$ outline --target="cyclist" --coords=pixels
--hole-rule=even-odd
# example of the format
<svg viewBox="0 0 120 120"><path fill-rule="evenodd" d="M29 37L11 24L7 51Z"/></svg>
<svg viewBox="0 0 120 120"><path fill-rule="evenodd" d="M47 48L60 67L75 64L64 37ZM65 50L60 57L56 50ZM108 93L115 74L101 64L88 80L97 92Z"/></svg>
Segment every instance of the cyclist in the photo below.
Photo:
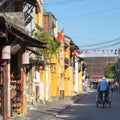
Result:
<svg viewBox="0 0 120 120"><path fill-rule="evenodd" d="M98 88L98 98L99 96L101 101L102 99L102 93L105 92L106 101L108 99L109 91L109 85L105 77L104 76L100 82L99 81Z"/></svg>

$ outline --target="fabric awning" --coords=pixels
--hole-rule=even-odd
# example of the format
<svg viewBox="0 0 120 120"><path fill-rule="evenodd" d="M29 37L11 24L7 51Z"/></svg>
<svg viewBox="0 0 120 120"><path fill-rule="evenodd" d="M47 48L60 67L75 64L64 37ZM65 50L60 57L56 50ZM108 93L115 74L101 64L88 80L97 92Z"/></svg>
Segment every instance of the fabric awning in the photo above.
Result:
<svg viewBox="0 0 120 120"><path fill-rule="evenodd" d="M105 76L103 75L93 75L89 78L92 78L90 79L99 78L97 79L102 78Z"/></svg>

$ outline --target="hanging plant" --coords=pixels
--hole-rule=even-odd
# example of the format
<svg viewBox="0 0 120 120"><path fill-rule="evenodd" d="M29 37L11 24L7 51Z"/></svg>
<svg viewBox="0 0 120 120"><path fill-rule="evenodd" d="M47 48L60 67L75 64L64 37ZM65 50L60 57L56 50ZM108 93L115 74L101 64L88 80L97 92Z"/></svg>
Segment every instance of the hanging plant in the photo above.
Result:
<svg viewBox="0 0 120 120"><path fill-rule="evenodd" d="M42 31L38 31L34 30L31 32L31 36L34 38L38 39L38 40L46 42L49 46L48 48L43 48L45 49L41 48L36 48L35 50L38 52L42 53L44 55L45 59L49 59L50 60L52 55L55 54L58 47L58 45L57 41L56 41L46 33Z"/></svg>

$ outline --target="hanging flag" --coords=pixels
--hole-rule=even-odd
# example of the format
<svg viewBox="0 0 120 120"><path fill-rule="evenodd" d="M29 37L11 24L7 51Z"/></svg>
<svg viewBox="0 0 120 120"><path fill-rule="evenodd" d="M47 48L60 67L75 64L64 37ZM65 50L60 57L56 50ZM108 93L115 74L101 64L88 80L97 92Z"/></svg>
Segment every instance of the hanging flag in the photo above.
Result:
<svg viewBox="0 0 120 120"><path fill-rule="evenodd" d="M107 54L109 54L109 50L107 48L106 52L107 50Z"/></svg>
<svg viewBox="0 0 120 120"><path fill-rule="evenodd" d="M118 49L118 54L120 54L120 49Z"/></svg>
<svg viewBox="0 0 120 120"><path fill-rule="evenodd" d="M104 50L102 50L102 54L104 54Z"/></svg>
<svg viewBox="0 0 120 120"><path fill-rule="evenodd" d="M63 42L64 40L64 27L58 34L57 39Z"/></svg>
<svg viewBox="0 0 120 120"><path fill-rule="evenodd" d="M94 54L97 54L96 50L94 50Z"/></svg>
<svg viewBox="0 0 120 120"><path fill-rule="evenodd" d="M115 55L117 55L117 49L115 49Z"/></svg>
<svg viewBox="0 0 120 120"><path fill-rule="evenodd" d="M113 54L113 50L110 50L110 53Z"/></svg>

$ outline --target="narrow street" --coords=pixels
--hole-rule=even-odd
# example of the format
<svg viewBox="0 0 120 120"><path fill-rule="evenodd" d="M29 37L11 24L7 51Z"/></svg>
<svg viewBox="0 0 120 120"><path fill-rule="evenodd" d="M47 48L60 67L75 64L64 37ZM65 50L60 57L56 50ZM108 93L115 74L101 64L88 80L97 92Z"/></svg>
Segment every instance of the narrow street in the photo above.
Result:
<svg viewBox="0 0 120 120"><path fill-rule="evenodd" d="M116 120L120 119L120 93L112 93L111 96L112 102L110 107L108 103L104 109L102 105L96 106L96 90L100 81L103 79L104 83L100 83L100 91L103 91L107 93L106 89L108 86L104 79L106 79L112 89L118 90L120 87L120 28L120 6L120 0L92 0L92 2L88 0L25 0L0 0L0 120ZM102 86L106 88L101 90Z"/></svg>
<svg viewBox="0 0 120 120"><path fill-rule="evenodd" d="M108 104L106 104L104 109L102 106L102 104L101 106L100 104L98 108L96 108L95 98L96 100L96 92L93 92L81 98L78 102L74 104L70 107L64 111L60 114L58 116L59 119L55 119L58 120L103 120L101 119L108 120L119 120L120 116L120 93L111 93L111 98L112 100L111 109Z"/></svg>

